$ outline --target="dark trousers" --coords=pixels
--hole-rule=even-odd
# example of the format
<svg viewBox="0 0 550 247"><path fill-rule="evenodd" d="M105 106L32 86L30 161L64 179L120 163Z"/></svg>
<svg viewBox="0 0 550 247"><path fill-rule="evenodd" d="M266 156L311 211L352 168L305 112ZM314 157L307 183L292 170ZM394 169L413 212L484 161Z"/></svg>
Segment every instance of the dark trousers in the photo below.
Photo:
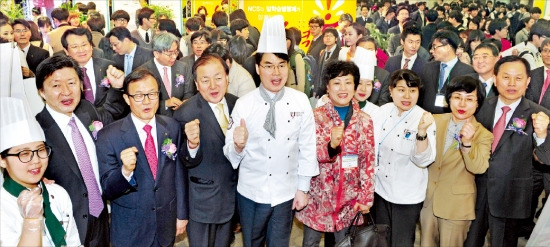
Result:
<svg viewBox="0 0 550 247"><path fill-rule="evenodd" d="M232 233L231 228L231 221L221 224L212 224L196 222L191 219L188 220L187 230L189 241L190 246L221 247L230 246L231 237Z"/></svg>
<svg viewBox="0 0 550 247"><path fill-rule="evenodd" d="M415 238L416 225L419 219L419 218L423 203L413 204L395 204L387 201L376 193L375 194L373 209L374 207L373 214L376 224L386 224L390 226L390 231L387 236L389 246L414 246Z"/></svg>
<svg viewBox="0 0 550 247"><path fill-rule="evenodd" d="M304 226L304 233L302 247L319 247L321 238L324 233L324 232L317 231L305 225ZM345 228L339 231L334 232L330 232L330 234L334 236L336 244L337 243L341 241L341 240L345 238L346 230L347 232L348 227ZM325 247L330 247L326 245L326 243L325 242ZM334 244L330 245L334 247ZM325 236L327 235L325 232Z"/></svg>
<svg viewBox="0 0 550 247"><path fill-rule="evenodd" d="M97 247L109 246L110 242L109 221L109 217L108 213L107 206L105 206L103 211L97 218L93 216L88 214L88 222L86 236L85 240L83 242L81 241L84 246Z"/></svg>
<svg viewBox="0 0 550 247"><path fill-rule="evenodd" d="M280 204L273 207L269 204L263 204L257 203L245 197L238 193L237 197L240 216L240 220L242 228L243 247L263 247L265 244L268 247L280 247L289 246L290 240L290 236L293 220L292 200Z"/></svg>
<svg viewBox="0 0 550 247"><path fill-rule="evenodd" d="M520 230L521 235L526 235L528 238L530 233L533 229L535 225L534 218L539 216L536 213L536 209L538 205L538 201L540 196L543 191L545 191L546 195L542 200L543 208L550 192L550 167L533 160L533 193L531 207L531 212L529 217L521 221Z"/></svg>

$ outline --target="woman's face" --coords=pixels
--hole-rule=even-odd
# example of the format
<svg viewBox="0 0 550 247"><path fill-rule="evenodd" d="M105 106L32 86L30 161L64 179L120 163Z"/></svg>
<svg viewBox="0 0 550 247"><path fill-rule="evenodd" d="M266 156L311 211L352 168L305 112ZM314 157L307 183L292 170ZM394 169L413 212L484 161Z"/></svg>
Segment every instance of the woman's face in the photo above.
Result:
<svg viewBox="0 0 550 247"><path fill-rule="evenodd" d="M69 22L70 25L75 27L79 27L80 25L80 20L77 18L72 18Z"/></svg>
<svg viewBox="0 0 550 247"><path fill-rule="evenodd" d="M373 81L368 79L360 79L359 84L356 91L354 98L358 101L360 102L365 101L369 98L372 92L373 86Z"/></svg>
<svg viewBox="0 0 550 247"><path fill-rule="evenodd" d="M409 87L405 80L399 80L394 88L390 88L390 94L392 98L394 103L398 109L400 113L409 110L416 105L418 100L419 94L419 87Z"/></svg>
<svg viewBox="0 0 550 247"><path fill-rule="evenodd" d="M468 27L468 29L472 30L476 30L478 29L478 25L477 24L473 22L469 22Z"/></svg>
<svg viewBox="0 0 550 247"><path fill-rule="evenodd" d="M449 105L452 113L453 121L457 122L460 121L464 121L467 119L471 118L474 114L478 106L477 97L477 89L470 93L466 93L465 91L459 91L453 92L449 100Z"/></svg>
<svg viewBox="0 0 550 247"><path fill-rule="evenodd" d="M1 167L5 168L11 178L18 183L28 188L34 188L41 179L48 165L48 155L43 152L46 152L45 143L41 141L39 141L12 147L8 152L8 154L16 154L23 151L31 151L40 150L37 152L33 152L28 155L21 155L28 157L32 156L32 159L28 162L24 163L16 156L7 156L6 158L2 158L0 165ZM46 158L39 158L44 157Z"/></svg>
<svg viewBox="0 0 550 247"><path fill-rule="evenodd" d="M9 41L9 42L13 42L14 38L14 34L11 25L7 24L5 25L0 27L0 37Z"/></svg>
<svg viewBox="0 0 550 247"><path fill-rule="evenodd" d="M327 87L327 91L329 98L335 106L340 107L348 106L355 94L354 85L354 79L353 75L350 74L342 76L339 76L330 80L329 81Z"/></svg>
<svg viewBox="0 0 550 247"><path fill-rule="evenodd" d="M352 26L348 26L345 30L346 30L344 37L344 39L346 43L347 46L353 46L356 44L357 40L361 38L362 36L363 35L358 35L356 31Z"/></svg>

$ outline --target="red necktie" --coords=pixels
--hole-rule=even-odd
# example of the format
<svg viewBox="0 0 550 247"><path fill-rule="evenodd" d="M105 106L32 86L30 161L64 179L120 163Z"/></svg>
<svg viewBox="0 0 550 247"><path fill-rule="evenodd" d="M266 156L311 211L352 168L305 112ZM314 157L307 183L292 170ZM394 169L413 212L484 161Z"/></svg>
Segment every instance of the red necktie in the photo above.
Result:
<svg viewBox="0 0 550 247"><path fill-rule="evenodd" d="M402 69L408 69L408 65L410 60L411 59L405 58L405 62L404 65Z"/></svg>
<svg viewBox="0 0 550 247"><path fill-rule="evenodd" d="M542 88L539 100L539 104L541 103L550 83L550 69L548 69L547 71L546 69L547 76Z"/></svg>
<svg viewBox="0 0 550 247"><path fill-rule="evenodd" d="M502 106L502 114L493 128L494 140L492 144L492 151L493 153L500 140L505 129L506 125L506 114L512 109L508 106L504 106L503 108Z"/></svg>
<svg viewBox="0 0 550 247"><path fill-rule="evenodd" d="M164 71L163 79L163 83L165 87L169 97L171 97L171 86L170 81L169 79L167 69L168 71L168 67L163 67Z"/></svg>
<svg viewBox="0 0 550 247"><path fill-rule="evenodd" d="M145 143L145 154L151 170L154 179L156 179L156 177L158 166L158 159L154 142L151 132L152 126L148 125L145 125L143 129L145 130L147 135Z"/></svg>

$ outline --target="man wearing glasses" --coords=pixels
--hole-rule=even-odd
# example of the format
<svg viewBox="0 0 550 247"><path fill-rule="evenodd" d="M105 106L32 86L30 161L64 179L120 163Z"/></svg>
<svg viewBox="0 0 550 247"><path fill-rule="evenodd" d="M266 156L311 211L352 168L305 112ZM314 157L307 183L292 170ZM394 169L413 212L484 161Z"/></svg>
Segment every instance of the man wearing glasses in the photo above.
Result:
<svg viewBox="0 0 550 247"><path fill-rule="evenodd" d="M116 29L116 27L122 27L127 28L128 22L130 21L130 17L128 13L126 11L122 10L116 10L111 16L111 21ZM105 37L103 37L99 43L97 47L102 50L103 50L105 58L112 60L115 53L111 46L109 38Z"/></svg>
<svg viewBox="0 0 550 247"><path fill-rule="evenodd" d="M316 60L318 63L319 61L321 49L322 51L326 46L323 41L322 35L323 33L324 24L324 20L318 16L313 16L309 21L309 27L310 33L313 37L313 38L307 52L308 55L312 55Z"/></svg>
<svg viewBox="0 0 550 247"><path fill-rule="evenodd" d="M179 52L179 39L171 33L163 33L156 36L153 41L153 52L154 58L145 63L141 67L150 71L158 82L162 82L159 89L160 95L158 114L168 116L172 116L174 111L178 109L181 104L187 99L192 97L196 92L192 71L192 67L188 64L177 60L177 56Z"/></svg>
<svg viewBox="0 0 550 247"><path fill-rule="evenodd" d="M14 31L14 39L18 46L21 51L21 57L26 61L26 65L22 64L22 68L23 77L26 78L33 77L37 67L39 63L49 57L49 53L48 51L38 47L31 44L30 40L31 36L30 25L26 20L20 19L15 19L12 24L12 27Z"/></svg>
<svg viewBox="0 0 550 247"><path fill-rule="evenodd" d="M160 85L151 72L143 68L138 68L127 76L124 81L124 99L130 107L131 113L126 117L104 128L98 133L97 148L97 158L100 165L101 183L105 198L111 201L111 242L113 246L173 246L176 236L184 232L187 224L188 214L187 187L186 183L187 177L186 171L178 156L178 151L182 144L182 135L179 123L168 117L155 114L159 105Z"/></svg>

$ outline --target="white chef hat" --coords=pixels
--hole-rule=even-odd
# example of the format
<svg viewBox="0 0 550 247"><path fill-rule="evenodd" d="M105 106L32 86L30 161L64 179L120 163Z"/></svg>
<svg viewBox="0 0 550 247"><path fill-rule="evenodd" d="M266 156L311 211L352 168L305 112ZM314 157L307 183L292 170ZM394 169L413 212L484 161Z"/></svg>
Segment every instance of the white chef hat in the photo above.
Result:
<svg viewBox="0 0 550 247"><path fill-rule="evenodd" d="M365 48L357 46L353 61L359 68L360 73L360 77L361 79L365 79L374 80L374 72L377 61L375 53L375 51L365 49Z"/></svg>
<svg viewBox="0 0 550 247"><path fill-rule="evenodd" d="M0 97L0 113L2 117L0 119L0 152L19 145L39 141L45 141L45 137L42 128L36 120L31 111L30 108L24 100L18 98L8 97Z"/></svg>
<svg viewBox="0 0 550 247"><path fill-rule="evenodd" d="M284 19L282 15L278 15L271 17L265 16L262 29L259 40L257 52L262 53L281 53L288 54L287 50L286 41L286 37L284 23Z"/></svg>

